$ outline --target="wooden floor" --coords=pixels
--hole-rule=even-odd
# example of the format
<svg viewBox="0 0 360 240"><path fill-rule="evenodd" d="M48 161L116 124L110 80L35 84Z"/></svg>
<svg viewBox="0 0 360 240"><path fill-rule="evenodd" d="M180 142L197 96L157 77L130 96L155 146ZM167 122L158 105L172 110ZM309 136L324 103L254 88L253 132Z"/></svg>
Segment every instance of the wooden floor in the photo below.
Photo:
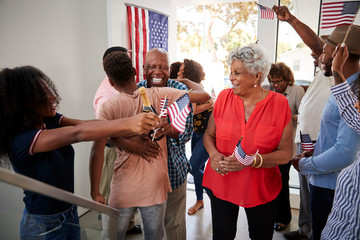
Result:
<svg viewBox="0 0 360 240"><path fill-rule="evenodd" d="M205 207L197 212L196 214L191 216L187 215L186 222L187 220L187 240L208 240L212 238L212 226L211 219L210 204L208 196L204 194ZM86 239L93 240L101 239L101 223L98 219L98 214L93 212L89 212L80 217L81 226L85 227L82 232L82 239ZM245 212L241 207L239 214L237 229L238 229L237 233L236 240L249 240L247 226L247 221ZM284 231L280 232L274 231L273 240L281 240L285 239L282 234L288 231L293 231L298 229L297 224L298 214L298 210L292 209L292 221L289 225ZM187 209L194 204L196 198L193 184L188 183L187 198ZM142 240L143 238L142 233L137 235L127 235L125 240ZM136 223L141 224L141 220L137 213L136 219Z"/></svg>

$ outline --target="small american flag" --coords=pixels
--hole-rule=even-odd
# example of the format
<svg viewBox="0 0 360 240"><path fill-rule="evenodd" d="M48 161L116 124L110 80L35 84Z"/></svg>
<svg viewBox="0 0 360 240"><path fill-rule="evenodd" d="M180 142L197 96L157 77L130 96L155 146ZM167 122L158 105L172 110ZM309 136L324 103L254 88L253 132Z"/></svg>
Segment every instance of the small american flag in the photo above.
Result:
<svg viewBox="0 0 360 240"><path fill-rule="evenodd" d="M145 64L145 56L147 52L151 49L156 48L162 48L168 51L168 16L143 8L135 6L129 4L127 6L128 34L129 50L131 50L133 65L137 70L136 82L138 82L144 79L143 65Z"/></svg>
<svg viewBox="0 0 360 240"><path fill-rule="evenodd" d="M343 1L331 2L325 1L322 3L321 10L321 29L332 28L342 25L351 25L353 22L359 7L360 1Z"/></svg>
<svg viewBox="0 0 360 240"><path fill-rule="evenodd" d="M304 151L313 151L314 149L314 144L312 142L309 134L302 134L300 130L301 149Z"/></svg>
<svg viewBox="0 0 360 240"><path fill-rule="evenodd" d="M161 98L160 107L161 111L160 109L160 115L162 118L166 118L167 116L167 111L168 99L166 98Z"/></svg>
<svg viewBox="0 0 360 240"><path fill-rule="evenodd" d="M258 151L253 155L251 156L247 155L243 150L241 146L241 142L242 138L241 138L238 143L234 150L234 155L237 160L242 164L246 166L248 166L252 163L258 152Z"/></svg>
<svg viewBox="0 0 360 240"><path fill-rule="evenodd" d="M263 19L272 19L270 20L274 19L274 12L271 8L261 5L262 4L257 4L260 9L260 18Z"/></svg>
<svg viewBox="0 0 360 240"><path fill-rule="evenodd" d="M174 126L177 131L184 134L186 122L187 117L191 110L189 106L190 100L190 99L187 93L186 93L167 108L168 110L168 114L169 114L172 126Z"/></svg>

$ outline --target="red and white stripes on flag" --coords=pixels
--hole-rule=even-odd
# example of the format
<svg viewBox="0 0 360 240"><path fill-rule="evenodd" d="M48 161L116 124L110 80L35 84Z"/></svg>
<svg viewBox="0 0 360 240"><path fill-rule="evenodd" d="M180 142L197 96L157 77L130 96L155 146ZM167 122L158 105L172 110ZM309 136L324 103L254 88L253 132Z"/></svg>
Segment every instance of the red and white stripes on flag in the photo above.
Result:
<svg viewBox="0 0 360 240"><path fill-rule="evenodd" d="M148 51L153 48L162 48L168 51L168 18L166 15L162 14L143 8L131 5L127 5L128 33L128 41L129 45L128 49L132 52L131 53L133 64L137 71L136 80L138 82L143 80L144 78L143 66L145 62L145 56Z"/></svg>
<svg viewBox="0 0 360 240"><path fill-rule="evenodd" d="M237 160L242 164L246 166L248 166L253 163L253 162L255 158L258 153L259 150L254 154L250 156L245 153L241 146L241 140L243 139L240 139L237 145L234 150L234 155Z"/></svg>
<svg viewBox="0 0 360 240"><path fill-rule="evenodd" d="M167 111L168 99L166 98L161 98L160 107L160 114L161 118L165 118L167 117L167 113L168 109Z"/></svg>
<svg viewBox="0 0 360 240"><path fill-rule="evenodd" d="M260 9L260 18L263 19L270 19L270 20L274 19L274 11L270 8L257 3L257 4Z"/></svg>
<svg viewBox="0 0 360 240"><path fill-rule="evenodd" d="M171 124L178 132L183 133L185 132L186 121L189 114L191 110L189 105L190 101L188 94L185 94L177 100L168 107L168 113L170 117L171 123Z"/></svg>
<svg viewBox="0 0 360 240"><path fill-rule="evenodd" d="M342 25L351 25L353 22L359 7L360 1L340 1L332 2L324 0L321 7L321 29L332 28Z"/></svg>
<svg viewBox="0 0 360 240"><path fill-rule="evenodd" d="M143 66L145 62L145 56L148 50L148 40L147 40L149 36L147 31L148 27L148 12L147 10L132 6L127 6L128 28L129 48L131 51L131 53L133 64L137 71L136 80L138 82L144 79Z"/></svg>

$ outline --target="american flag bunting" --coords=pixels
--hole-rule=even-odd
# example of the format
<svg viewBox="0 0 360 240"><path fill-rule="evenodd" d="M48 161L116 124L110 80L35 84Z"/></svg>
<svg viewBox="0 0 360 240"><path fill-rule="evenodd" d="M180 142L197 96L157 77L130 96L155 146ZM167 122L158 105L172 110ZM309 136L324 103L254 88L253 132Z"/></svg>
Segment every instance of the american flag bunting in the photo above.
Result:
<svg viewBox="0 0 360 240"><path fill-rule="evenodd" d="M321 29L331 28L335 28L336 26L345 25L351 25L353 22L359 7L360 3L360 1L337 1L335 2L323 1L321 8Z"/></svg>
<svg viewBox="0 0 360 240"><path fill-rule="evenodd" d="M176 128L178 132L183 133L185 132L185 128L187 116L188 116L191 110L189 105L190 101L190 99L187 93L178 99L167 108L168 109L168 113L170 117L171 125Z"/></svg>
<svg viewBox="0 0 360 240"><path fill-rule="evenodd" d="M156 48L162 48L168 51L168 16L143 8L131 5L127 5L128 33L128 39L129 45L128 49L131 50L133 65L137 69L136 81L138 82L143 80L144 78L143 66L145 62L145 56L147 52L151 49Z"/></svg>

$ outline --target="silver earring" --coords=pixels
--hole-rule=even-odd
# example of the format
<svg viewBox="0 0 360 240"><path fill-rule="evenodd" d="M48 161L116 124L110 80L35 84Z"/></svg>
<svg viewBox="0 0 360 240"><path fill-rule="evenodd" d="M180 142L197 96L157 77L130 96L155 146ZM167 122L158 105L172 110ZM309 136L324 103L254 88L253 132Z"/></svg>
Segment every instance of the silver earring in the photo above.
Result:
<svg viewBox="0 0 360 240"><path fill-rule="evenodd" d="M255 82L254 87L257 87L256 83Z"/></svg>

